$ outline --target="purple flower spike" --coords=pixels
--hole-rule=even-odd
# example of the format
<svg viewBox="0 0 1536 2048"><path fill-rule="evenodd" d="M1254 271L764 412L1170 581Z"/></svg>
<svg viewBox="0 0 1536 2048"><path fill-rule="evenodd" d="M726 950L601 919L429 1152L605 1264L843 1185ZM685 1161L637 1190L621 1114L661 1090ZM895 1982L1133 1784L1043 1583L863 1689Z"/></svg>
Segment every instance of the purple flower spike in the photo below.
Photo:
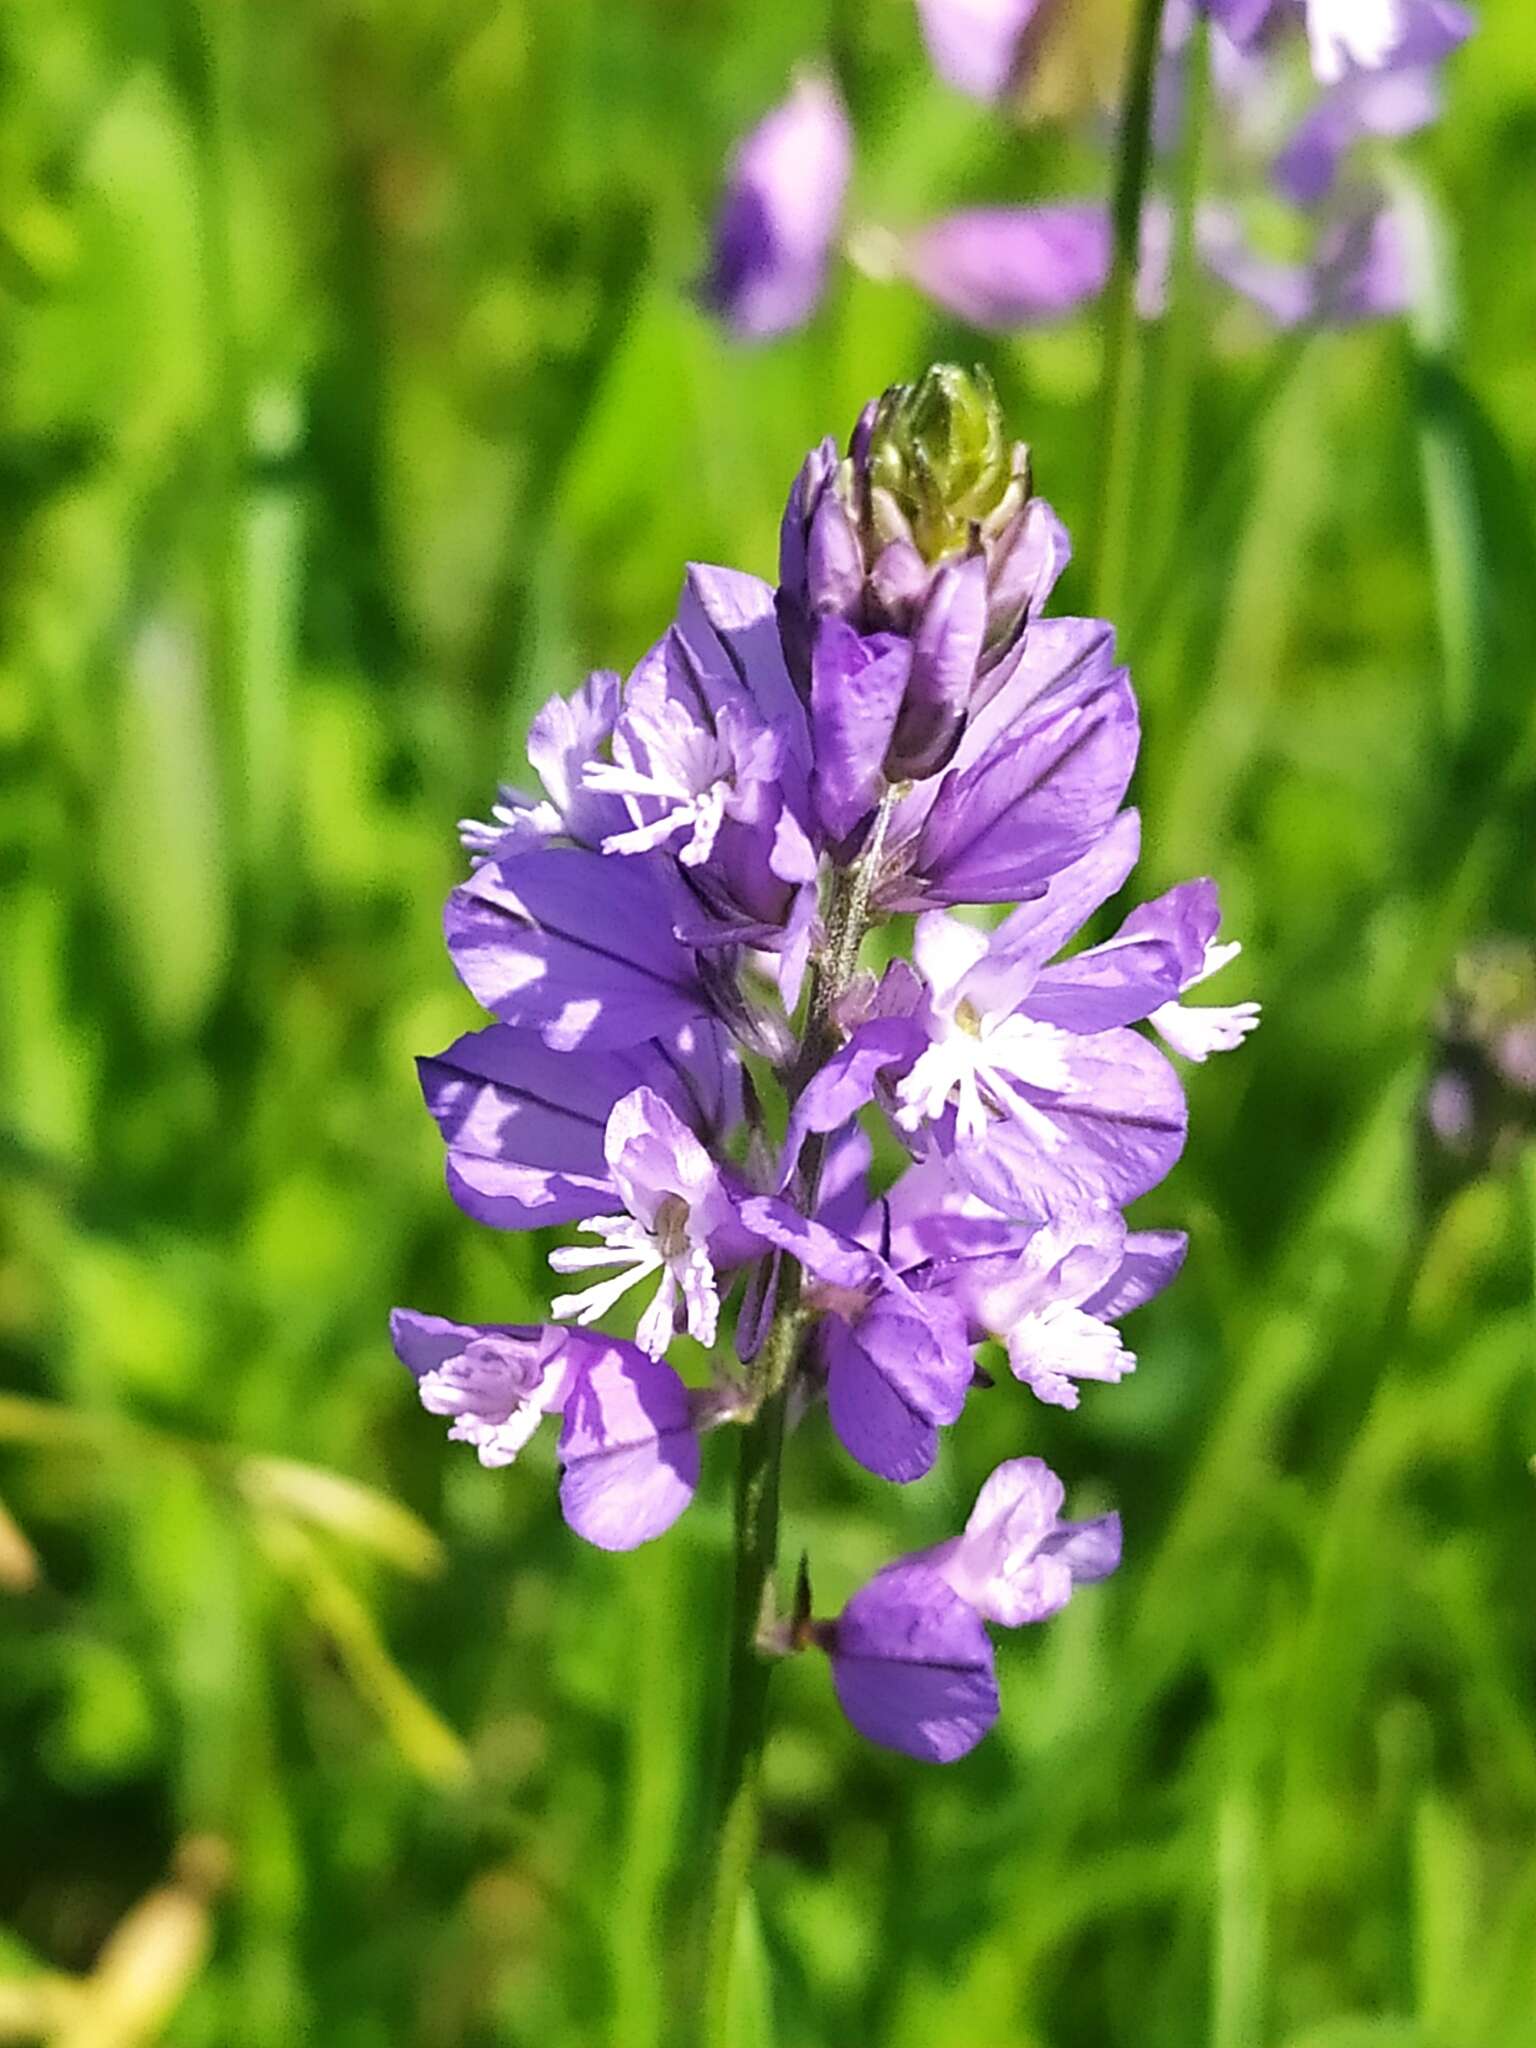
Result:
<svg viewBox="0 0 1536 2048"><path fill-rule="evenodd" d="M391 1336L398 1357L416 1379L422 1405L429 1413L451 1417L450 1439L474 1445L482 1466L495 1467L510 1465L534 1433L543 1416L562 1407L574 1367L565 1332L549 1326L463 1325L408 1309L395 1309L391 1315Z"/></svg>
<svg viewBox="0 0 1536 2048"><path fill-rule="evenodd" d="M660 1535L676 1521L697 1490L701 1451L693 1425L687 1389L671 1367L616 1339L578 1339L592 1348L565 1401L559 1455L563 1470L559 1497L565 1521L585 1540L604 1550L629 1550Z"/></svg>
<svg viewBox="0 0 1536 2048"><path fill-rule="evenodd" d="M984 102L1001 98L1019 78L1026 34L1042 5L1042 0L918 0L918 11L925 42L935 71L957 90Z"/></svg>
<svg viewBox="0 0 1536 2048"><path fill-rule="evenodd" d="M950 215L914 233L900 244L902 268L919 289L947 311L979 328L1004 332L1060 318L1098 296L1108 279L1111 245L1108 215L1103 207L1086 203L969 210Z"/></svg>
<svg viewBox="0 0 1536 2048"><path fill-rule="evenodd" d="M831 1656L834 1687L845 1716L869 1740L924 1762L950 1763L971 1751L996 1721L1000 1708L991 1645L976 1611L954 1592L939 1573L920 1563L905 1563L882 1572L850 1600L834 1628Z"/></svg>
<svg viewBox="0 0 1536 2048"><path fill-rule="evenodd" d="M1076 1584L1103 1579L1119 1566L1121 1551L1120 1517L1111 1515L1078 1524L1059 1520L1064 1491L1059 1479L1039 1458L1027 1457L1000 1464L984 1484L962 1534L920 1555L920 1561L938 1574L979 1616L1010 1628L1046 1620L1066 1605Z"/></svg>
<svg viewBox="0 0 1536 2048"><path fill-rule="evenodd" d="M852 141L843 105L830 81L818 75L802 77L786 100L766 116L740 144L732 161L726 193L716 224L711 264L700 295L740 339L762 339L794 329L810 317L821 295L851 166Z"/></svg>

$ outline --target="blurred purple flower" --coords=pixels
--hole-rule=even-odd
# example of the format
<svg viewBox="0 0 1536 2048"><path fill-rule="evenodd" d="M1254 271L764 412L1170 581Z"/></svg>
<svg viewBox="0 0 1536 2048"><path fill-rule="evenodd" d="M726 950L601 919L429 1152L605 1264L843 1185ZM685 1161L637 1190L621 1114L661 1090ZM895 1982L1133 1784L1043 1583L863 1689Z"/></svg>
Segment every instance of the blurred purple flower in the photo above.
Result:
<svg viewBox="0 0 1536 2048"><path fill-rule="evenodd" d="M963 321L983 329L1008 331L1063 317L1098 296L1109 277L1111 236L1107 208L1093 203L1060 203L1036 206L979 208L951 214L897 241L894 260L903 273L934 302Z"/></svg>
<svg viewBox="0 0 1536 2048"><path fill-rule="evenodd" d="M916 0L922 32L935 71L957 90L984 101L999 100L1018 80L1027 32L1046 0Z"/></svg>
<svg viewBox="0 0 1536 2048"><path fill-rule="evenodd" d="M829 78L811 73L740 142L731 162L726 191L715 226L711 264L700 289L702 299L742 339L761 339L788 331L809 318L821 294L851 169L852 137L841 101Z"/></svg>

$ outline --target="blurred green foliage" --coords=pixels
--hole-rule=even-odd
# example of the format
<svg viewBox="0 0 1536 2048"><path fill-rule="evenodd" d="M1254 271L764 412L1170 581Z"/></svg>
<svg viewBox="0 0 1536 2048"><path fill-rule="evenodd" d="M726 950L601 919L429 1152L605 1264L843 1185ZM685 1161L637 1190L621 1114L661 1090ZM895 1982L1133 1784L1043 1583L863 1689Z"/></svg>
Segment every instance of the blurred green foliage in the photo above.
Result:
<svg viewBox="0 0 1536 2048"><path fill-rule="evenodd" d="M664 625L688 556L771 570L778 505L804 446L935 355L978 352L900 289L846 276L807 335L734 353L689 304L724 151L826 32L809 0L12 0L0 16L0 1174L0 2038L218 2048L657 2044L677 2040L725 1610L727 1443L712 1442L706 1498L659 1547L610 1560L565 1537L544 1444L513 1474L484 1473L419 1412L384 1336L391 1302L504 1320L539 1312L541 1247L475 1228L448 1203L410 1062L474 1020L438 944L458 815L482 812L537 703L597 663L627 666ZM1192 363L1193 398L1149 485L1124 642L1143 692L1149 882L1218 873L1267 1023L1243 1053L1193 1077L1195 1141L1146 1218L1192 1229L1186 1278L1134 1326L1140 1373L1064 1420L997 1392L909 1492L866 1482L808 1421L792 1448L787 1540L809 1546L823 1611L894 1551L946 1534L996 1458L1038 1448L1085 1506L1115 1500L1129 1531L1124 1571L1045 1630L1003 1646L1004 1723L965 1764L931 1773L860 1746L809 1658L778 1679L753 1971L777 2041L1093 2048L1520 2048L1536 2041L1535 1165L1423 1199L1416 1121L1436 992L1465 937L1533 928L1536 25L1522 0L1486 0L1440 130L1414 160L1441 219L1445 292L1415 336L1391 329L1282 346L1198 284L1165 359ZM962 197L1103 192L1104 161L1045 123L1014 133L932 81L906 4L851 0L835 16L861 137L857 210L897 221ZM1088 322L983 349L1046 492L1079 527L1091 498L1098 344ZM1050 74L1059 100L1124 22L1096 6Z"/></svg>

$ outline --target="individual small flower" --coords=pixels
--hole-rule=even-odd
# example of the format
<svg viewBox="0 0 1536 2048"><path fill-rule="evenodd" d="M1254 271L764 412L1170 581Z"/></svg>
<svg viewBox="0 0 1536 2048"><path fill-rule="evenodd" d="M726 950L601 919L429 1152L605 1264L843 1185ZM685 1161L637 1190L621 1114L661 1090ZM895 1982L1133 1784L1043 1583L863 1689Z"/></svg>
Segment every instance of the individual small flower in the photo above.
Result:
<svg viewBox="0 0 1536 2048"><path fill-rule="evenodd" d="M623 1213L588 1215L580 1229L601 1239L599 1246L559 1246L549 1255L552 1268L563 1275L615 1267L619 1270L553 1302L552 1314L586 1324L597 1320L628 1292L654 1274L661 1282L640 1320L636 1339L643 1352L660 1358L679 1323L704 1347L714 1344L720 1312L718 1266L741 1263L756 1249L717 1166L696 1135L655 1091L641 1086L620 1100L609 1115L604 1135L604 1153L613 1189L623 1204Z"/></svg>
<svg viewBox="0 0 1536 2048"><path fill-rule="evenodd" d="M1064 1493L1060 1479L1038 1458L1022 1457L998 1466L982 1487L962 1534L920 1554L915 1559L932 1569L983 1618L1012 1628L1049 1618L1067 1604L1075 1585L1100 1580L1118 1568L1121 1554L1121 1521L1115 1513L1077 1524L1059 1519Z"/></svg>
<svg viewBox="0 0 1536 2048"><path fill-rule="evenodd" d="M935 71L956 89L978 100L994 101L1003 97L1018 80L1025 52L1026 35L1045 0L918 0L918 13L925 42Z"/></svg>
<svg viewBox="0 0 1536 2048"><path fill-rule="evenodd" d="M895 241L893 262L926 296L961 320L984 330L1011 331L1061 318L1097 297L1108 280L1112 237L1106 208L1090 203L1059 203L1036 206L978 208L950 214Z"/></svg>
<svg viewBox="0 0 1536 2048"><path fill-rule="evenodd" d="M584 786L621 802L624 822L604 835L600 848L607 854L630 855L664 850L679 860L684 883L702 907L703 920L688 920L685 934L696 944L779 947L807 928L813 913L818 851L810 836L804 776L795 757L790 729L779 719L770 724L749 690L730 666L706 667L687 634L674 627L633 672L608 741L608 758L591 758L583 771Z"/></svg>
<svg viewBox="0 0 1536 2048"><path fill-rule="evenodd" d="M951 1763L972 1750L997 1720L1000 1709L991 1642L975 1609L954 1592L938 1572L923 1564L909 1563L888 1567L852 1597L826 1635L835 1691L845 1716L866 1739L924 1762Z"/></svg>
<svg viewBox="0 0 1536 2048"><path fill-rule="evenodd" d="M427 1412L451 1417L450 1439L472 1443L483 1466L509 1466L548 1413L564 1414L559 1444L562 1512L571 1529L601 1549L630 1549L665 1532L686 1507L697 1487L701 1458L687 1390L671 1367L618 1340L548 1325L536 1327L463 1325L403 1308L390 1317L395 1352L417 1381L419 1396Z"/></svg>
<svg viewBox="0 0 1536 2048"><path fill-rule="evenodd" d="M1060 1520L1063 1491L1055 1474L1036 1458L1020 1458L999 1466L984 1484L962 1535L887 1567L849 1601L838 1621L816 1632L831 1659L835 1691L846 1716L868 1739L923 1761L953 1762L974 1748L995 1722L999 1709L993 1660L983 1621L1015 1628L1045 1619L1064 1608L1076 1585L1100 1580L1118 1568L1121 1548L1120 1519L1113 1514L1078 1524Z"/></svg>
<svg viewBox="0 0 1536 2048"><path fill-rule="evenodd" d="M740 143L731 162L726 191L715 226L710 266L699 294L740 339L762 339L794 329L810 317L821 295L851 168L852 140L846 114L833 84L821 74L808 74Z"/></svg>
<svg viewBox="0 0 1536 2048"><path fill-rule="evenodd" d="M609 741L619 712L622 684L617 673L595 670L571 697L555 696L544 705L530 726L527 753L545 791L540 798L503 786L489 821L460 820L459 833L473 865L540 848L557 839L592 848L622 823L617 805L589 791L582 777L585 766Z"/></svg>
<svg viewBox="0 0 1536 2048"><path fill-rule="evenodd" d="M930 1470L937 1453L938 1428L958 1419L973 1377L973 1363L961 1313L942 1296L920 1297L880 1256L821 1222L800 1217L788 1203L772 1198L751 1198L742 1204L743 1221L764 1239L795 1257L808 1276L807 1300L821 1315L817 1336L832 1424L845 1449L870 1472L905 1484Z"/></svg>
<svg viewBox="0 0 1536 2048"><path fill-rule="evenodd" d="M1136 1355L1126 1347L1115 1322L1168 1284L1181 1266L1186 1246L1181 1232L1128 1233L1119 1212L1105 1207L1064 1213L1039 1224L1010 1223L974 1200L941 1195L946 1207L912 1223L911 1238L943 1245L940 1255L907 1278L921 1291L940 1291L964 1312L972 1339L991 1335L1005 1346L1011 1373L1045 1404L1077 1408L1080 1380L1114 1384L1135 1368ZM904 1199L899 1181L888 1206L898 1214Z"/></svg>
<svg viewBox="0 0 1536 2048"><path fill-rule="evenodd" d="M561 1410L573 1365L566 1333L551 1326L464 1325L399 1307L391 1313L391 1336L397 1355L416 1378L419 1398L427 1412L451 1418L450 1439L471 1444L484 1467L511 1465L546 1415Z"/></svg>
<svg viewBox="0 0 1536 2048"><path fill-rule="evenodd" d="M1222 282L1260 308L1278 328L1291 329L1305 325L1348 326L1377 319L1398 317L1410 309L1416 297L1408 239L1399 209L1385 202L1345 214L1321 229L1309 260L1299 263L1276 260L1263 253L1248 239L1234 213L1215 206L1203 208L1196 224L1198 246L1205 265Z"/></svg>

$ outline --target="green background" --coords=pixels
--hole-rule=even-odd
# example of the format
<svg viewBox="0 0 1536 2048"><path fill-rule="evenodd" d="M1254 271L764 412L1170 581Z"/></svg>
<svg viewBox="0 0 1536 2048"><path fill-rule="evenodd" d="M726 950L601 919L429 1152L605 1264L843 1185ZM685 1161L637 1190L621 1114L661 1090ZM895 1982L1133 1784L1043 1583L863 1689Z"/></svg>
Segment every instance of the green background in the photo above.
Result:
<svg viewBox="0 0 1536 2048"><path fill-rule="evenodd" d="M219 2048L658 2044L679 2040L726 1603L729 1441L711 1440L701 1503L656 1547L608 1559L564 1534L545 1440L511 1473L485 1473L418 1410L384 1334L391 1303L509 1321L548 1300L539 1242L499 1239L452 1208L410 1062L474 1021L438 939L461 814L482 814L538 703L597 663L628 667L666 622L688 557L772 571L778 506L805 446L939 353L988 363L1049 498L1091 540L1100 346L1093 322L1007 339L951 330L907 290L844 274L806 334L737 350L690 305L725 151L829 32L807 0L8 0L0 38L0 2039ZM998 1457L1040 1450L1083 1512L1115 1502L1127 1518L1125 1568L1047 1627L999 1643L1003 1722L963 1764L928 1770L861 1745L812 1657L777 1678L758 1919L748 1930L741 2042L931 2048L1518 2048L1536 2041L1535 1163L1445 1188L1422 1173L1417 1120L1437 991L1465 938L1531 928L1535 903L1536 23L1525 0L1487 0L1437 132L1396 160L1441 225L1435 305L1419 323L1283 345L1197 280L1148 347L1148 432L1122 641L1144 699L1145 889L1211 871L1247 952L1226 979L1267 1006L1258 1038L1191 1078L1193 1142L1142 1217L1193 1233L1181 1284L1131 1325L1139 1373L1061 1417L1006 1386L973 1409L921 1486L884 1488L834 1452L813 1416L791 1446L786 1545L809 1548L823 1612L891 1555L949 1532ZM1109 171L1075 102L1125 34L1113 4L1077 7L1022 131L947 92L927 71L906 0L847 0L833 24L860 134L854 216L900 222L963 199L1103 194ZM116 1979L69 1998L115 1928Z"/></svg>

